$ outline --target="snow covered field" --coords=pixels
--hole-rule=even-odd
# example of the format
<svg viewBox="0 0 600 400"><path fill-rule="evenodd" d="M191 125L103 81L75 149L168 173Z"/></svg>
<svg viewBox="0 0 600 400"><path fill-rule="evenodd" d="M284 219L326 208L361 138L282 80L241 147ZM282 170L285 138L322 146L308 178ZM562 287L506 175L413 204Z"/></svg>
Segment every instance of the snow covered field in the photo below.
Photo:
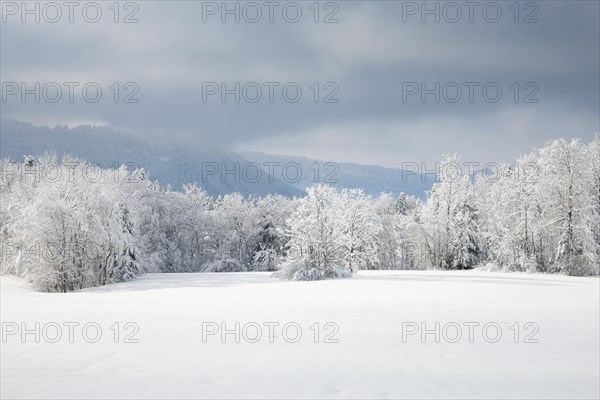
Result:
<svg viewBox="0 0 600 400"><path fill-rule="evenodd" d="M361 271L353 279L311 282L284 282L271 278L268 273L160 274L143 276L135 281L64 294L37 293L28 289L16 278L1 277L1 314L3 338L1 356L1 398L241 398L290 397L307 398L599 398L599 384L599 278L478 272L384 271ZM21 337L23 327L35 332L35 322L40 323L38 344L34 332ZM435 322L439 322L439 343L435 343ZM235 336L236 322L240 323L238 344ZM423 338L420 334L423 327L432 331ZM221 328L231 330L222 341Z"/></svg>

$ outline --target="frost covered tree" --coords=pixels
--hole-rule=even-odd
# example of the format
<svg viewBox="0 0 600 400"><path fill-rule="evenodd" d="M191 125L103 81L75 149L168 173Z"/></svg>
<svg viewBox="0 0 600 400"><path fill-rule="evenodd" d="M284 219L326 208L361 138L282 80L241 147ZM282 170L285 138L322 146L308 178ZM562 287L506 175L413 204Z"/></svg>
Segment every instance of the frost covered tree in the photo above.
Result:
<svg viewBox="0 0 600 400"><path fill-rule="evenodd" d="M464 171L460 163L460 158L456 155L449 155L441 162L440 167L439 182L435 183L423 208L420 215L421 227L420 247L426 256L429 268L448 269L462 269L474 267L479 255L479 236L477 228L477 212L470 175Z"/></svg>
<svg viewBox="0 0 600 400"><path fill-rule="evenodd" d="M596 246L596 259L600 261L600 133L597 133L594 140L589 145L587 149L587 157L590 161L590 177L591 181L590 186L592 203L590 213L590 220L594 235Z"/></svg>
<svg viewBox="0 0 600 400"><path fill-rule="evenodd" d="M3 219L2 230L5 234L3 256L7 271L24 277L40 290L62 292L129 279L147 270L146 257L138 255L137 249L142 246L138 223L139 214L132 210L141 210L137 190L145 187L145 182L119 180L118 176L133 176L125 168L101 170L95 165L66 156L59 162L54 154L46 154L32 161L29 157L22 165L12 164L11 170L18 171L7 178L11 182L3 188L2 198L11 199L12 204L4 211L11 217Z"/></svg>
<svg viewBox="0 0 600 400"><path fill-rule="evenodd" d="M258 271L275 271L281 263L284 256L287 243L287 239L284 233L287 229L286 220L291 211L293 204L288 198L278 195L267 195L257 200L254 209L256 225L251 243L253 247L251 269Z"/></svg>
<svg viewBox="0 0 600 400"><path fill-rule="evenodd" d="M598 225L595 197L598 157L593 142L587 146L578 141L557 140L518 159L515 166L504 166L493 177L479 180L476 190L479 194L480 207L483 211L479 226L483 238L486 260L507 270L550 272L560 272L572 275L598 274L598 243L596 234Z"/></svg>
<svg viewBox="0 0 600 400"><path fill-rule="evenodd" d="M298 200L295 210L286 222L288 228L286 234L289 239L285 266L280 276L294 279L307 280L348 276L359 269L378 263L377 258L378 251L376 238L382 226L375 212L373 200L360 190L344 188L341 192L327 185L317 185L307 189L307 196Z"/></svg>
<svg viewBox="0 0 600 400"><path fill-rule="evenodd" d="M193 272L202 271L206 263L212 261L212 257L209 254L209 249L213 248L214 241L211 214L214 209L214 201L207 193L195 184L184 185L183 193L172 194L178 204L172 216L176 227L176 231L174 237L175 244L178 249L181 256L181 268L186 271Z"/></svg>
<svg viewBox="0 0 600 400"><path fill-rule="evenodd" d="M377 254L376 262L366 267L370 269L412 269L417 268L418 255L418 246L414 239L413 228L417 226L416 218L421 203L414 197L401 193L395 201L390 194L383 193L374 202L374 216L379 220L380 228L376 236Z"/></svg>
<svg viewBox="0 0 600 400"><path fill-rule="evenodd" d="M378 252L377 257L378 262L373 264L369 264L367 268L374 269L401 269L403 255L401 250L404 237L403 238L402 226L400 221L401 215L396 207L396 203L390 194L384 193L377 198L374 205L374 212L380 223L381 228L376 237L377 248Z"/></svg>
<svg viewBox="0 0 600 400"><path fill-rule="evenodd" d="M586 275L597 273L599 264L597 242L593 231L598 228L594 202L592 194L594 190L593 164L592 157L588 157L589 151L578 139L568 142L564 140L556 140L540 150L541 175L540 180L540 195L544 210L543 216L547 229L552 230L553 236L552 240L556 250L552 265L553 270L564 272L569 275Z"/></svg>
<svg viewBox="0 0 600 400"><path fill-rule="evenodd" d="M455 228L453 242L453 262L452 267L455 269L469 269L474 267L478 264L480 255L480 244L479 221L478 211L474 199L473 191L469 190L462 201L458 204L457 209L453 217L453 230Z"/></svg>
<svg viewBox="0 0 600 400"><path fill-rule="evenodd" d="M378 264L377 255L377 244L375 240L381 228L380 222L375 213L371 199L358 189L343 189L339 195L340 210L339 211L341 220L339 222L341 226L339 239L341 254L343 258L343 266L353 273L360 269L364 268L368 265Z"/></svg>
<svg viewBox="0 0 600 400"><path fill-rule="evenodd" d="M340 197L334 188L324 185L317 185L307 189L306 197L299 199L295 211L290 217L287 222L289 229L286 233L289 237L287 264L284 271L289 272L288 277L299 279L308 271L307 278L316 279L324 277L336 277L342 266L342 254L340 246L341 226L341 208Z"/></svg>
<svg viewBox="0 0 600 400"><path fill-rule="evenodd" d="M213 233L215 254L213 260L206 266L205 270L214 272L235 271L246 271L251 262L251 241L254 225L254 217L251 211L253 207L254 199L245 199L240 193L234 193L219 197L215 202L214 210L212 212L213 224Z"/></svg>

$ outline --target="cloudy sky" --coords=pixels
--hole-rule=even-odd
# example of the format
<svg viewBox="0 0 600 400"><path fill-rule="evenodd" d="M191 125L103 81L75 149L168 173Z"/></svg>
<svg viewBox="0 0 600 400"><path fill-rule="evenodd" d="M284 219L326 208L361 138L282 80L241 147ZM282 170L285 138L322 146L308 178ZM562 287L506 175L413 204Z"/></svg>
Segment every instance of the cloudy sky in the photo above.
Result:
<svg viewBox="0 0 600 400"><path fill-rule="evenodd" d="M458 152L471 161L509 161L554 137L579 137L589 140L600 128L600 3L596 1L549 1L527 2L475 2L471 9L463 3L427 2L427 7L440 13L426 14L421 2L373 1L301 2L226 3L229 10L239 9L239 22L223 8L223 2L165 1L121 2L118 13L111 0L94 3L80 2L72 11L62 3L28 3L29 10L39 9L39 15L24 13L22 2L2 2L1 47L2 117L42 124L104 124L127 130L157 144L202 149L217 147L392 166L400 166L403 162L434 161L445 153ZM103 96L95 103L84 100L83 86L90 100L99 86ZM35 90L38 81L40 101L35 103L35 94L23 94L23 89ZM62 97L55 102L58 87L62 88ZM73 88L73 98L70 102L68 84ZM222 96L222 84L231 92ZM422 88L430 91L423 99ZM237 82L239 102L235 102ZM263 95L257 101L258 87Z"/></svg>

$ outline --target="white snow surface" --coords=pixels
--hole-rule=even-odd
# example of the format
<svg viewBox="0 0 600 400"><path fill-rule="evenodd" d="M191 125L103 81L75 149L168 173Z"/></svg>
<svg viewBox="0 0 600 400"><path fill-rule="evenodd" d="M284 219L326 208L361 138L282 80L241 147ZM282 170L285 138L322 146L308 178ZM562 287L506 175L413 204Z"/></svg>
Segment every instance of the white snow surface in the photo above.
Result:
<svg viewBox="0 0 600 400"><path fill-rule="evenodd" d="M37 344L34 335L5 335L1 348L1 398L417 398L600 398L599 279L520 273L405 271L361 271L350 279L309 282L278 281L266 273L155 274L143 276L134 281L63 294L40 293L31 290L18 278L1 277L1 318L4 333L15 325L33 329L36 321L48 328ZM227 334L224 344L218 334L202 338L203 322L226 323L228 329L254 322L262 326L262 338L256 344ZM428 330L454 322L463 327L460 341L453 343L427 335L423 344L420 335L408 336L403 343L403 322L427 323ZM81 325L95 321L103 331L98 343L89 343L82 337ZM487 343L480 328L490 322L499 324L503 334L497 343ZM138 324L137 343L123 343L126 322ZM295 336L292 328L285 337L281 326L294 322L303 329L298 343L287 342ZM326 322L336 323L340 330L333 336L339 343L324 343ZM527 322L536 323L540 330L531 338L539 343L524 343L524 337L534 329ZM56 335L51 321L63 326L61 339L56 343L47 342ZM65 322L79 322L70 344ZM471 344L465 322L478 322ZM267 322L279 322L270 344ZM111 324L120 323L119 343L115 343ZM309 329L316 322L320 323L319 343L314 343L314 330ZM520 323L518 344L509 325ZM456 330L446 329L447 338L454 338ZM254 338L256 330L247 329L247 339ZM494 339L495 331L490 327L487 338ZM88 329L89 338L95 337L95 329Z"/></svg>

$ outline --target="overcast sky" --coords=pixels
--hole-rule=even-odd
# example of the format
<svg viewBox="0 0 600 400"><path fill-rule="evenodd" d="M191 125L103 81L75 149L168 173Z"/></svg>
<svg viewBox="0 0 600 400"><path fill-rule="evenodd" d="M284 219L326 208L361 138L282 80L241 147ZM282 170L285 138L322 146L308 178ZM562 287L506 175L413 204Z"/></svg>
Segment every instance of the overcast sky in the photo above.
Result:
<svg viewBox="0 0 600 400"><path fill-rule="evenodd" d="M98 2L103 14L96 24L84 20L83 2L73 10L74 23L69 22L69 8L60 5L62 16L55 24L56 7L40 5L40 23L34 22L34 15L23 15L20 2L3 2L1 32L2 117L23 120L38 124L104 124L127 130L154 142L187 148L217 147L400 167L402 162L436 161L444 153L460 152L469 161L508 161L555 137L591 139L600 125L600 10L598 1L552 1L522 2L516 11L513 2L480 2L471 10L462 3L439 3L440 23L435 23L435 15L421 15L421 2L361 1L320 3L317 23L313 1L298 3L303 15L293 24L297 8L281 2L274 6L271 23L269 7L258 1L263 16L255 24L256 7L240 5L240 23L234 22L235 15L221 15L222 3L183 1L142 1L128 5L122 3L116 24L112 1ZM222 103L220 93L208 95L206 82L225 83L229 89L255 81L262 89L262 98L255 103L247 102L256 96L256 84L247 85L238 104L230 93ZM55 87L50 85L37 104L32 93L22 101L12 82L32 88L53 81L63 87L63 98L52 104ZM104 94L96 104L84 101L81 91L83 84L97 82ZM422 101L420 93L408 94L423 83L431 89L440 82L439 104L431 93ZM299 102L287 102L281 90L289 82L287 94L292 101L297 86L303 90ZM71 104L65 82L78 82ZM86 19L95 19L95 6L87 7ZM114 103L115 89L113 82L119 82L118 103ZM502 90L502 98L493 103L497 86ZM465 82L473 82L472 103ZM273 82L273 102L265 82ZM123 103L128 93L139 103ZM128 15L138 23L122 23ZM456 86L462 87L462 96L457 99Z"/></svg>

